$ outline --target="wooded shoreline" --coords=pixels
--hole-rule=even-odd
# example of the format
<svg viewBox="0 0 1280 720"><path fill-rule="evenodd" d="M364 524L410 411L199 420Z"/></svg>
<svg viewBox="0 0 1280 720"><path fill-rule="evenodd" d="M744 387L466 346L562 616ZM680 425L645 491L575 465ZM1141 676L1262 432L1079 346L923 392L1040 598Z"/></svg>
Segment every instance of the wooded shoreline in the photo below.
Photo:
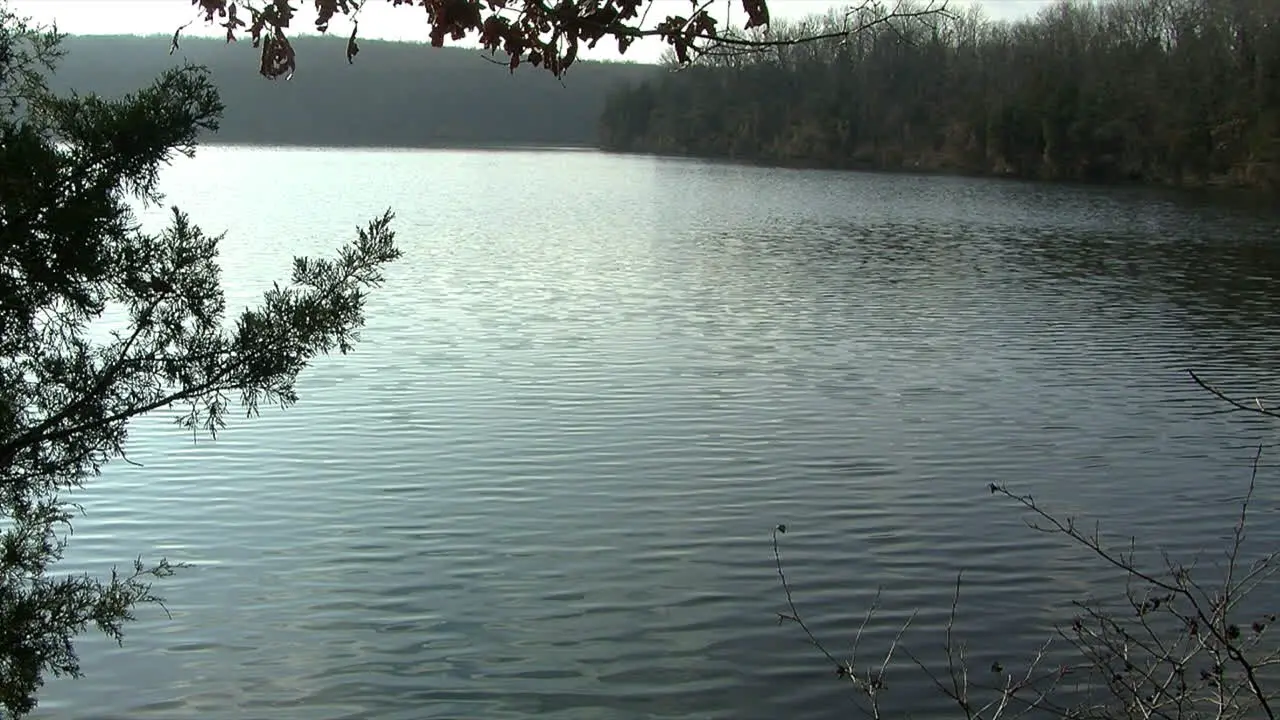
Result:
<svg viewBox="0 0 1280 720"><path fill-rule="evenodd" d="M873 28L839 40L776 47L764 52L707 56L698 65L619 89L608 100L600 127L603 149L730 158L768 164L956 173L1035 179L1194 187L1236 187L1280 191L1280 4L1270 0L1109 0L1100 3L1066 0L1018 23L988 20L979 7L920 20L881 23L884 8L868 8L859 23ZM834 14L789 25L777 24L759 39L784 41L836 30L845 20Z"/></svg>
<svg viewBox="0 0 1280 720"><path fill-rule="evenodd" d="M701 153L612 148L601 145L593 149L610 154L691 160L729 164L747 167L798 170L817 170L824 171L985 179L1095 187L1108 187L1196 192L1229 193L1233 196L1267 198L1280 194L1280 185L1254 185L1234 181L1228 177L1213 177L1205 179L1184 178L1180 183L1176 179L1130 178L1093 178L1028 176L1012 172L994 172L981 169L947 165L913 164L908 161L894 167L840 158L788 158L770 159Z"/></svg>

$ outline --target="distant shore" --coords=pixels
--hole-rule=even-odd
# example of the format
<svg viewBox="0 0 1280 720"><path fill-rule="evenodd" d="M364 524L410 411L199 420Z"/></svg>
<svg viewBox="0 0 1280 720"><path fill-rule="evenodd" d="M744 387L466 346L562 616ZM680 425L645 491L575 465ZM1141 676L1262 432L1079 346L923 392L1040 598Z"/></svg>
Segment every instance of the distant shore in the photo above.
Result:
<svg viewBox="0 0 1280 720"><path fill-rule="evenodd" d="M269 142L265 141L225 140L212 136L201 140L201 147L227 147L268 148L288 150L342 150L389 151L454 150L467 151L578 152L591 152L600 150L596 146L588 144L541 143L503 143L499 142L481 143L470 142L460 143L390 144L364 143Z"/></svg>
<svg viewBox="0 0 1280 720"><path fill-rule="evenodd" d="M893 6L870 4L858 20L867 30L849 38L843 32L847 18L815 15L804 23L770 28L784 44L769 53L709 57L693 67L620 88L609 96L598 131L605 148L728 158L769 165L942 173L1098 184L1280 191L1280 97L1271 81L1280 71L1280 56L1268 51L1280 41L1270 13L1240 13L1234 4L1194 1L1144 5L1118 0L1064 0L1053 8L1015 22L994 21L977 10L934 16L926 22L889 23Z"/></svg>
<svg viewBox="0 0 1280 720"><path fill-rule="evenodd" d="M659 70L648 66L585 62L575 66L572 80L562 84L547 73L510 73L463 48L424 48L420 45L362 41L362 52L355 64L347 64L343 38L305 36L293 39L300 59L299 73L290 80L271 81L258 74L257 55L245 46L228 46L221 38L193 37L182 39L180 51L168 55L169 39L128 36L74 36L66 41L67 56L60 61L52 89L60 93L93 93L105 97L121 97L151 84L162 72L186 62L207 68L224 106L217 133L201 133L200 142L218 145L417 148L593 147L607 93L651 77Z"/></svg>
<svg viewBox="0 0 1280 720"><path fill-rule="evenodd" d="M1067 185L1202 192L1271 200L1280 189L1237 182L1228 177L1214 177L1207 180L1185 179L1180 183L1170 179L1144 178L1113 178L1093 179L1073 177L1046 177L1012 172L994 172L952 165L910 161L897 166L837 159L809 158L759 158L701 153L619 149L596 144L475 142L407 144L281 142L230 140L210 136L200 142L203 147L223 147L266 148L295 151L325 151L342 150L391 152L414 151L527 152L597 152L614 155L676 159L750 167L801 170L815 170L950 177L978 178Z"/></svg>
<svg viewBox="0 0 1280 720"><path fill-rule="evenodd" d="M1096 187L1144 188L1194 192L1229 193L1233 195L1273 199L1280 191L1280 186L1255 183L1225 175L1204 178L1108 177L1096 178L1019 173L1011 169L996 171L953 164L913 160L894 165L837 158L798 157L794 158L766 158L705 153L624 149L602 146L597 150L612 154L684 159L752 167L806 170L817 170L952 177L977 178Z"/></svg>

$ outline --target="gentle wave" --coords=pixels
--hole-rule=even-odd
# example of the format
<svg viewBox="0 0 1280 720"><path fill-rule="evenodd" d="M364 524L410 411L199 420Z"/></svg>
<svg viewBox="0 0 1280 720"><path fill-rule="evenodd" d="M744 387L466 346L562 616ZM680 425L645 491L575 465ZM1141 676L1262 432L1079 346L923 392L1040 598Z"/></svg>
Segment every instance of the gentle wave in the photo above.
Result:
<svg viewBox="0 0 1280 720"><path fill-rule="evenodd" d="M319 360L299 384L303 401L194 443L158 415L136 425L131 456L146 467L116 466L77 497L85 506L66 568L99 572L140 552L195 564L161 585L173 616L146 609L120 650L98 638L83 643L86 678L50 683L40 716L345 718L504 717L825 718L848 714L846 691L795 627L775 622L784 605L769 534L781 522L785 569L807 618L844 653L879 588L884 609L862 638L868 663L917 608L908 641L933 662L958 571L963 570L961 617L979 663L1026 657L1070 611L1065 602L1096 590L1099 576L1078 552L1027 529L1017 508L987 492L992 481L1035 494L1038 501L1190 550L1221 536L1247 479L1250 440L1266 428L1231 420L1184 375L1198 367L1223 382L1257 383L1279 343L1272 298L1242 268L1280 268L1231 249L1241 233L1274 233L1278 223L1140 194L955 179L772 170L578 153L281 152L218 147L169 171L170 196L210 230L228 229L223 255L232 308L250 301L300 253L324 252L387 204L395 208L405 256L370 303L365 339L353 355ZM493 194L511 177L536 177L559 194ZM922 717L938 706L913 691L890 698ZM290 204L278 206L266 178L290 177ZM922 682L899 663L895 684Z"/></svg>

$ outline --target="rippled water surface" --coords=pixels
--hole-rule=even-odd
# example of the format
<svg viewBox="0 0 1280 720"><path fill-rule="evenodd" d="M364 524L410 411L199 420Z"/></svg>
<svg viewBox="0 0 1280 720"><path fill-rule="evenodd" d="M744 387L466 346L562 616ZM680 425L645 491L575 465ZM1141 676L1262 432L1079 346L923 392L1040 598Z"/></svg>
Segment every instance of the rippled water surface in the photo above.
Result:
<svg viewBox="0 0 1280 720"><path fill-rule="evenodd" d="M1022 515L986 492L993 481L1184 551L1216 541L1229 526L1260 425L1227 415L1184 375L1188 366L1229 387L1265 389L1280 356L1280 220L1257 209L1159 193L957 179L777 170L577 152L366 152L214 148L170 168L166 192L210 232L226 231L222 256L232 309L250 302L300 254L330 252L388 205L405 254L369 305L369 323L356 354L320 360L301 381L302 402L194 443L159 415L136 425L130 457L78 496L88 513L78 524L66 568L102 572L139 554L194 563L161 586L173 617L145 608L122 649L94 636L82 644L86 678L49 684L39 716L81 718L840 718L851 709L824 659L774 613L785 608L770 544L770 528L788 523L781 549L801 608L834 649L845 650L878 587L885 607L862 641L881 649L913 608L921 611L905 641L932 658L958 569L966 570L960 624L979 663L1028 651L1103 579L1084 556L1024 527ZM929 711L904 667L897 704ZM1263 468L1260 513L1273 514L1278 494ZM1275 524L1266 516L1256 538L1275 544Z"/></svg>

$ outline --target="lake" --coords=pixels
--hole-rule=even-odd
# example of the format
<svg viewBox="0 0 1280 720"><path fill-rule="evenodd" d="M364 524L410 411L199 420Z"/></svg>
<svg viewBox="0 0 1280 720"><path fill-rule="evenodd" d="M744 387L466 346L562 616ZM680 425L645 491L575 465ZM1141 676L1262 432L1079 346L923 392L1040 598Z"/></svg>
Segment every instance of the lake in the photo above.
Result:
<svg viewBox="0 0 1280 720"><path fill-rule="evenodd" d="M771 548L771 528L785 522L781 556L802 613L833 650L847 654L859 622L880 588L883 609L863 635L861 666L876 663L905 618L920 611L903 641L923 658L937 658L957 571L965 570L958 626L977 668L1020 665L1083 596L1117 590L1114 578L1077 549L1026 528L1024 514L986 489L1000 481L1048 506L1184 553L1218 545L1233 523L1255 443L1276 428L1223 410L1185 374L1190 367L1233 392L1274 392L1280 347L1280 213L1244 203L1178 193L937 177L788 170L574 151L364 151L213 147L172 166L163 179L168 197L223 240L224 279L233 311L288 274L292 255L329 253L389 206L404 254L369 304L369 322L355 354L322 359L302 377L298 406L235 422L215 440L194 442L162 414L136 424L129 448L140 468L118 463L75 498L85 504L64 569L102 573L139 555L194 563L158 587L172 614L144 607L121 649L95 635L81 643L86 678L50 682L37 718L611 718L822 719L850 716L849 692L796 626L776 621L786 606ZM905 658L891 666L886 704L926 717L940 706ZM1264 455L1254 543L1275 547L1279 493Z"/></svg>

